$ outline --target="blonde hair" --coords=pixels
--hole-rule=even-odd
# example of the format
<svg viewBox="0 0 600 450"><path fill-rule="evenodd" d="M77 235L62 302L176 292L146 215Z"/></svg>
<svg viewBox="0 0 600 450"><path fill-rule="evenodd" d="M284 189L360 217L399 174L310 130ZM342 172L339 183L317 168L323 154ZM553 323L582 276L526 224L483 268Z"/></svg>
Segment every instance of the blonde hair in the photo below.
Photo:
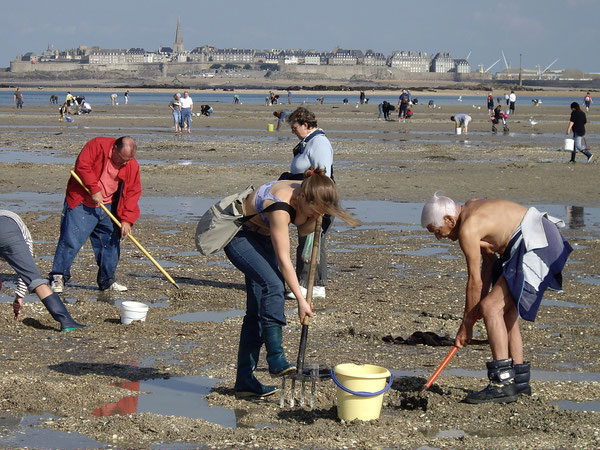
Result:
<svg viewBox="0 0 600 450"><path fill-rule="evenodd" d="M437 196L437 191L428 202L424 205L421 216L421 225L425 228L429 225L440 227L444 225L444 218L446 215L455 216L457 212L457 206L455 202L448 197L442 196Z"/></svg>
<svg viewBox="0 0 600 450"><path fill-rule="evenodd" d="M304 195L307 202L322 214L328 214L339 218L351 226L356 226L360 225L360 221L355 217L343 209L340 205L339 194L335 183L325 173L327 172L322 168L310 168L304 172L304 179L301 185L301 191Z"/></svg>

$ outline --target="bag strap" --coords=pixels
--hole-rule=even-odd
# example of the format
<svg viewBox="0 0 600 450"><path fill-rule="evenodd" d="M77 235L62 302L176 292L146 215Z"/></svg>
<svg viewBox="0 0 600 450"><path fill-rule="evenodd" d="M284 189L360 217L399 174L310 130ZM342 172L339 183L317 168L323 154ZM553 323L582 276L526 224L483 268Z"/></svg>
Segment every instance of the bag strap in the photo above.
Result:
<svg viewBox="0 0 600 450"><path fill-rule="evenodd" d="M296 216L296 210L292 206L287 203L283 202L275 202L266 208L261 211L264 212L270 212L280 210L286 211L290 215L291 223L294 223ZM254 217L259 214L252 214L254 215L244 216L240 219L240 223L242 224L248 221Z"/></svg>

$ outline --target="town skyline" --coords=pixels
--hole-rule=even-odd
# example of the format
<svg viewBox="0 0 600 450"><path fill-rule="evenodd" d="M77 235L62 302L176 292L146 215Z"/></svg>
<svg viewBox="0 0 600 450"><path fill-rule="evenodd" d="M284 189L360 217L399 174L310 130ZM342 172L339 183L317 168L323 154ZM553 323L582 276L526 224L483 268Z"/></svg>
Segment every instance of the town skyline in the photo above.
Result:
<svg viewBox="0 0 600 450"><path fill-rule="evenodd" d="M251 5L237 1L226 1L217 5L200 5L186 1L181 2L181 11L164 11L162 3L152 0L146 2L142 11L136 2L126 3L107 0L101 9L92 10L90 5L74 4L59 0L52 5L32 0L40 12L20 21L17 8L8 8L0 28L3 44L0 48L0 65L5 66L18 55L31 51L41 52L51 45L58 49L74 48L81 44L103 48L141 48L155 50L162 46L172 46L175 40L174 26L179 16L186 50L205 45L226 48L330 50L335 48L371 50L389 55L394 51L425 51L431 56L438 52L448 52L455 58L468 58L472 71L483 65L487 68L500 58L502 49L511 67L544 68L558 58L553 68L576 69L589 73L599 73L600 69L593 47L599 36L593 18L595 13L600 13L600 3L589 0L534 0L524 3L508 0L501 5L482 5L473 0L466 0L457 8L427 0L416 5L399 5L386 1L375 2L372 7L378 6L389 13L378 19L371 12L350 9L337 0L323 4L309 0L302 9L284 5L273 9L271 3L258 0ZM563 17L570 14L577 19L572 27L565 24ZM95 21L87 19L94 10ZM495 69L505 65L503 60Z"/></svg>

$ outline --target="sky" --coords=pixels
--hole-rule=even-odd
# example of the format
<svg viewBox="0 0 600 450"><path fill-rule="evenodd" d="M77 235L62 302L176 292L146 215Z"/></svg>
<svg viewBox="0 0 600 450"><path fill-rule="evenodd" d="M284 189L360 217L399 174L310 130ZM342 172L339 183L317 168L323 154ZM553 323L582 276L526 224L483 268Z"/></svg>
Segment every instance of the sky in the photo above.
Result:
<svg viewBox="0 0 600 450"><path fill-rule="evenodd" d="M265 0L118 0L0 0L0 67L7 67L16 56L30 51L41 52L50 45L60 50L86 45L104 48L122 48L141 47L147 50L156 50L160 46L173 47L178 16L180 17L185 49L190 50L197 46L210 45L220 48L297 49L329 51L336 47L381 52L388 57L394 50L425 51L431 56L440 51L449 53L455 58L468 57L473 71L482 64L486 70L504 54L511 67L518 68L521 60L523 68L536 69L539 64L542 70L558 58L552 69L578 69L585 72L600 73L600 0L459 0L372 0L368 1L308 0L301 2ZM506 67L503 60L492 67L491 72L501 71Z"/></svg>

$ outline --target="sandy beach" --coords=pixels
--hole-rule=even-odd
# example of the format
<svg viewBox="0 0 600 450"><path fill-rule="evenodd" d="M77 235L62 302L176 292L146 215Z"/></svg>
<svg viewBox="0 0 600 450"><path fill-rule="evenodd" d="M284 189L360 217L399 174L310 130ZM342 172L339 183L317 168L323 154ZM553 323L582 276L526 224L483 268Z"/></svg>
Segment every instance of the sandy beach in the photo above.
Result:
<svg viewBox="0 0 600 450"><path fill-rule="evenodd" d="M397 376L386 396L379 420L344 422L337 418L335 385L330 380L317 383L316 408L279 406L278 397L257 401L236 400L233 391L238 340L245 302L244 279L222 253L205 258L195 251L193 238L200 205L275 178L288 169L296 139L285 125L279 133L266 131L276 105L219 105L211 117L193 117L192 134L174 134L166 105L101 106L69 123L59 123L55 105L28 106L18 111L12 106L0 105L0 208L18 211L33 234L37 264L44 275L49 272L58 237L61 205L70 169L83 145L92 137L129 135L137 140L143 187L142 215L133 233L183 288L175 290L130 242L124 242L117 277L130 291L106 296L95 288L96 264L88 242L73 265L73 279L63 295L73 316L92 328L63 334L38 300L28 296L22 322L13 321L11 284L15 279L11 268L1 260L0 345L3 375L0 379L0 416L22 423L24 417L35 417L34 425L49 432L67 432L79 447L178 448L200 447L217 448L597 448L600 444L600 326L597 319L600 302L600 191L597 162L586 164L583 154L571 165L568 152L562 151L570 110L566 107L519 105L508 123L511 132L492 134L487 110L465 105L432 109L420 104L408 123L377 121L377 105L309 105L334 146L336 182L345 203L364 223L353 229L335 221L329 240L330 277L326 300L315 301L315 318L311 323L307 359L331 366L348 362L375 364L389 369ZM548 292L536 322L521 322L526 359L531 361L533 394L508 405L470 405L460 402L468 392L486 386L485 363L491 357L483 325L476 325L476 343L460 351L423 398L415 393L450 351L450 346L398 345L383 341L386 336L406 338L419 330L454 337L462 317L466 276L464 259L458 245L437 240L419 225L420 207L436 190L461 202L474 198L504 198L530 206L549 207L568 223L563 232L575 249L564 272L564 293ZM104 415L124 397L158 395L144 381L194 383L201 379L210 387L202 397L205 418L184 411L134 408L122 414ZM284 342L288 358L295 361L301 331L294 302L288 302ZM146 322L121 325L119 303L123 300L143 301L151 306ZM37 446L17 432L22 429L5 418L0 432L0 446ZM588 146L600 158L598 131L600 114L594 107L588 115ZM468 135L456 136L448 116L463 111L473 116ZM256 374L264 383L271 383L263 354ZM217 409L233 415L233 423L218 419ZM138 390L127 389L122 383L139 381Z"/></svg>

